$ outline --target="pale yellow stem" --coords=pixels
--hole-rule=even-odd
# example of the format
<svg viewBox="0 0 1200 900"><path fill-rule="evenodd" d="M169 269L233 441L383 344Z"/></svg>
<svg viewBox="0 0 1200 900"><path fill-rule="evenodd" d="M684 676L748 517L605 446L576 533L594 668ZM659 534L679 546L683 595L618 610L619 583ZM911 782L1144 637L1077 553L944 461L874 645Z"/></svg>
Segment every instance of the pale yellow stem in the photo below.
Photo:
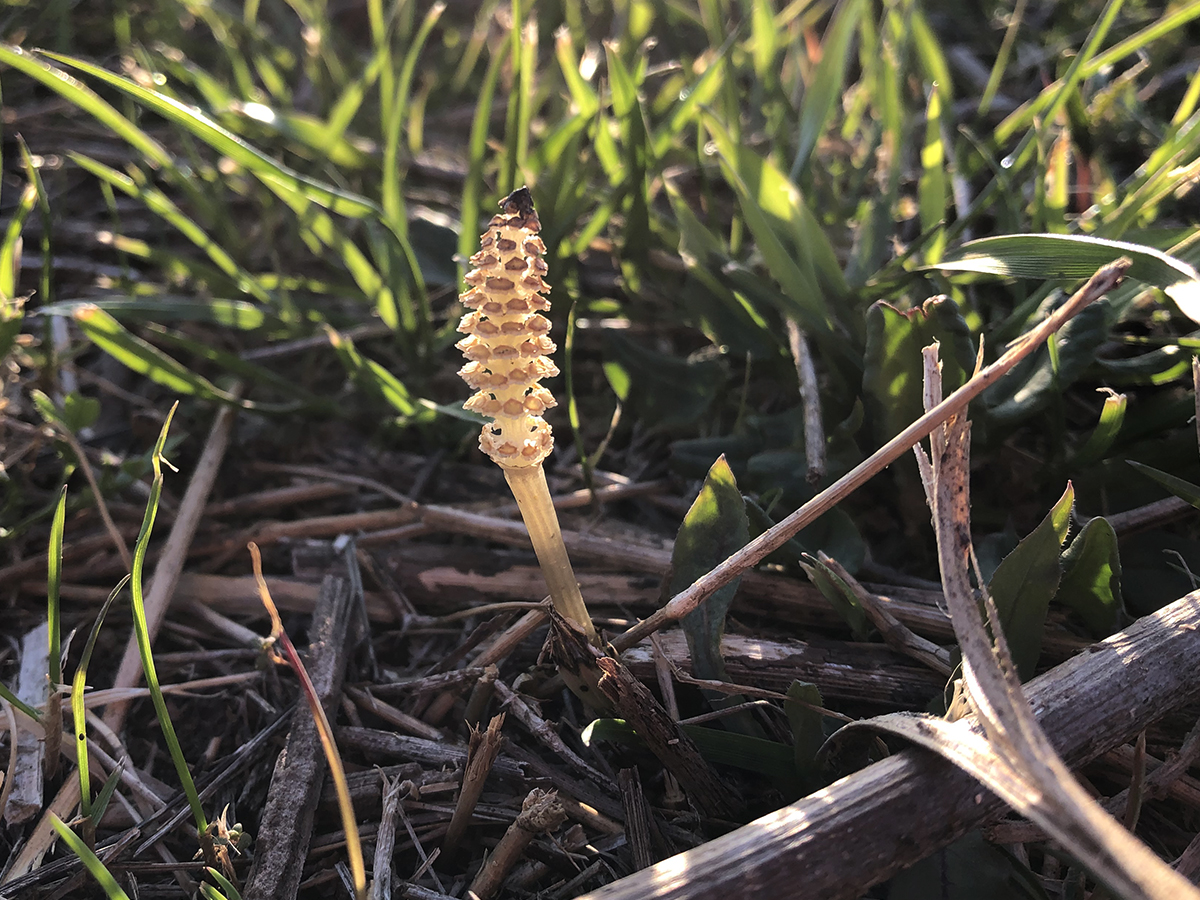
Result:
<svg viewBox="0 0 1200 900"><path fill-rule="evenodd" d="M573 622L584 631L591 643L598 645L598 637L589 615L564 544L557 516L541 463L525 467L501 467L520 510L549 590L552 603L559 614Z"/></svg>

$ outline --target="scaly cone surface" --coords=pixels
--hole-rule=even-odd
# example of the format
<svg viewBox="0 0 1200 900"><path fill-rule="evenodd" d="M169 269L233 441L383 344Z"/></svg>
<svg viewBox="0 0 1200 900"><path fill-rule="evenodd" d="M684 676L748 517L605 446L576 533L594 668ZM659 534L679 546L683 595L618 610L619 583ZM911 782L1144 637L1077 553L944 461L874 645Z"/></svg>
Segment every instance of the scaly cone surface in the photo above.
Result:
<svg viewBox="0 0 1200 900"><path fill-rule="evenodd" d="M481 238L481 250L469 259L475 268L464 277L469 288L459 299L471 311L462 317L458 330L469 335L456 345L470 361L458 373L476 392L463 407L496 419L483 427L479 448L504 468L540 466L553 448L553 433L541 414L557 404L550 392L539 384L540 380L560 373L548 356L557 348L548 335L552 323L540 313L549 310L548 285L542 280L548 269L543 258L545 247L539 236L540 223L528 189L523 187L509 195Z"/></svg>

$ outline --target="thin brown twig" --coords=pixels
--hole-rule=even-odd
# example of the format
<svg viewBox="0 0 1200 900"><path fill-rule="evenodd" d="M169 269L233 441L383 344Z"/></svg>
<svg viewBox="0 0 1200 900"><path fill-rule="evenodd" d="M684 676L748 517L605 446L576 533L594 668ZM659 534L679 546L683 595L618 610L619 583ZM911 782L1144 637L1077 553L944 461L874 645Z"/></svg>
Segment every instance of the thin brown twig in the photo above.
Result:
<svg viewBox="0 0 1200 900"><path fill-rule="evenodd" d="M978 373L952 394L889 441L870 457L786 518L762 534L677 595L656 612L612 641L618 651L627 649L658 629L687 615L709 596L736 578L746 569L755 565L907 452L915 444L967 406L969 402L997 381L1080 311L1118 285L1132 263L1123 258L1101 268L1064 304L1037 326L1017 340L1001 357Z"/></svg>

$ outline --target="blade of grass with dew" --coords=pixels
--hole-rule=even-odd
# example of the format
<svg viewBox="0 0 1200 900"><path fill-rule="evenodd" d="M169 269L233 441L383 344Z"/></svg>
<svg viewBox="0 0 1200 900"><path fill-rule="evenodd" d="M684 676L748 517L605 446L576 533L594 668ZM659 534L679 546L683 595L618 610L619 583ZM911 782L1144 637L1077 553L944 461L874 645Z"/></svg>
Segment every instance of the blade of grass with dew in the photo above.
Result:
<svg viewBox="0 0 1200 900"><path fill-rule="evenodd" d="M1078 235L1020 234L983 238L963 244L935 266L929 267L943 270L976 272L1012 277L1044 280L1087 277L1099 267L1124 256L1134 263L1128 273L1130 277L1161 290L1174 301L1182 312L1194 321L1200 322L1200 276L1194 266L1147 245Z"/></svg>
<svg viewBox="0 0 1200 900"><path fill-rule="evenodd" d="M352 218L380 215L381 211L374 203L365 198L304 176L264 154L196 109L188 107L176 100L88 62L67 55L44 51L44 55L59 63L85 73L125 93L138 102L167 119L183 127L213 149L237 163L284 196L299 196L337 214Z"/></svg>
<svg viewBox="0 0 1200 900"><path fill-rule="evenodd" d="M727 54L734 42L731 36L721 48L716 59L709 64L700 78L687 92L680 102L672 106L670 118L656 130L650 143L654 159L661 159L687 126L698 121L702 109L710 105L722 89L728 67Z"/></svg>
<svg viewBox="0 0 1200 900"><path fill-rule="evenodd" d="M1086 64L1093 59L1113 26L1125 0L1108 0L1107 5L1096 22L1084 45L1072 61L1063 77L1043 91L1039 98L1048 97L1044 110L1037 117L1040 121L1054 122L1085 76ZM1009 157L1012 161L1011 169L1019 170L1027 163L1034 148L1035 130L1030 130ZM1014 119L1015 113L997 127L994 134L997 145L1004 146L1016 129L1010 121Z"/></svg>
<svg viewBox="0 0 1200 900"><path fill-rule="evenodd" d="M119 885L116 880L90 848L52 811L48 813L51 824L68 848L78 856L89 873L102 888L110 900L131 900Z"/></svg>
<svg viewBox="0 0 1200 900"><path fill-rule="evenodd" d="M1106 68L1127 57L1139 54L1153 42L1170 35L1190 22L1200 17L1200 4L1193 0L1168 11L1155 21L1104 51L1091 54L1082 62L1078 76L1080 80L1091 78ZM1022 128L1027 127L1039 118L1048 118L1046 111L1071 73L1069 69L1064 76L1046 87L1035 99L1024 104L1003 120L994 131L997 144L1003 144ZM1110 12L1107 7L1103 16L1108 17Z"/></svg>
<svg viewBox="0 0 1200 900"><path fill-rule="evenodd" d="M111 606L132 577L127 573L110 593L95 619L73 678L71 694L71 707L76 750L77 774L80 786L81 815L85 820L85 839L90 847L94 844L95 827L98 820L93 814L85 703L86 679L88 669L103 622Z"/></svg>
<svg viewBox="0 0 1200 900"><path fill-rule="evenodd" d="M138 181L89 157L70 151L68 157L85 170L143 204L147 209L176 230L205 253L217 268L235 282L239 288L265 304L274 305L274 300L252 275L241 267L224 248L191 219L164 193L145 184L143 173Z"/></svg>
<svg viewBox="0 0 1200 900"><path fill-rule="evenodd" d="M842 94L849 62L853 36L858 26L858 19L867 12L865 0L844 0L838 6L822 41L822 53L801 105L796 150L789 175L793 181L799 181L805 173L812 153L837 100Z"/></svg>
<svg viewBox="0 0 1200 900"><path fill-rule="evenodd" d="M336 794L344 831L348 859L352 874L357 900L366 900L367 886L361 844L351 797L343 765L333 737L333 731L317 692L295 647L284 629L262 573L261 557L258 546L252 542L248 544L260 599L272 622L271 639L283 650L284 658L296 674L311 712L325 753Z"/></svg>
<svg viewBox="0 0 1200 900"><path fill-rule="evenodd" d="M162 427L151 458L154 475L140 532L136 542L130 584L134 629L146 684L178 778L195 820L197 832L206 860L212 856L212 846L204 840L208 824L189 768L178 739L158 681L144 605L143 578L146 556L157 513L163 485L162 465L166 462L162 455L171 422L178 406L177 402L171 408Z"/></svg>
<svg viewBox="0 0 1200 900"><path fill-rule="evenodd" d="M53 778L57 774L62 734L62 710L59 686L63 683L61 660L61 619L60 596L62 577L62 561L67 499L67 486L63 485L51 524L48 550L47 593L48 659L50 690L47 700L44 720L45 742L45 772L47 778Z"/></svg>
<svg viewBox="0 0 1200 900"><path fill-rule="evenodd" d="M64 71L50 65L19 47L0 43L0 62L10 66L58 93L73 105L96 118L100 123L131 145L142 159L152 164L169 169L174 167L174 160L165 149L89 88Z"/></svg>

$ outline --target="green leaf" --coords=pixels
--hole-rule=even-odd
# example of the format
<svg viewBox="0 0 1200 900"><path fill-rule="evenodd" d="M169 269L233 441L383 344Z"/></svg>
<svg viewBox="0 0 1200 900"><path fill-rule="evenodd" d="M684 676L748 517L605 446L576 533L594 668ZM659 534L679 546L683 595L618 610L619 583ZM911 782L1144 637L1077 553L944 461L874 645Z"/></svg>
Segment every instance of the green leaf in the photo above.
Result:
<svg viewBox="0 0 1200 900"><path fill-rule="evenodd" d="M902 311L882 301L874 303L867 312L867 336L864 354L863 391L875 425L875 438L881 444L900 432L923 414L923 349L936 341L940 343L944 387L947 394L961 386L973 368L975 357L967 324L953 299L943 297L929 299L920 307Z"/></svg>
<svg viewBox="0 0 1200 900"><path fill-rule="evenodd" d="M887 893L887 900L927 900L935 897L939 900L1046 900L1046 895L1029 869L1001 848L987 842L979 831L973 831L897 874L892 880Z"/></svg>
<svg viewBox="0 0 1200 900"><path fill-rule="evenodd" d="M793 738L795 765L804 789L809 793L822 785L821 766L818 760L818 754L825 740L825 735L821 713L814 708L824 707L823 697L816 685L794 680L787 690L787 699L783 704Z"/></svg>
<svg viewBox="0 0 1200 900"><path fill-rule="evenodd" d="M1055 600L1074 610L1082 617L1093 637L1106 638L1120 627L1123 609L1121 589L1121 567L1116 533L1110 523L1102 517L1096 517L1087 522L1062 556L1063 576Z"/></svg>
<svg viewBox="0 0 1200 900"><path fill-rule="evenodd" d="M1126 460L1128 464L1137 470L1160 484L1177 497L1200 509L1200 487L1176 476L1132 460Z"/></svg>
<svg viewBox="0 0 1200 900"><path fill-rule="evenodd" d="M806 554L802 559L800 564L811 582L816 586L850 628L856 640L866 641L872 632L871 623L851 588L815 557Z"/></svg>
<svg viewBox="0 0 1200 900"><path fill-rule="evenodd" d="M679 726L695 743L701 754L707 761L786 780L795 778L794 749L778 742L697 725L684 725ZM586 747L599 740L635 746L645 746L633 728L624 719L595 719L581 732L581 739Z"/></svg>
<svg viewBox="0 0 1200 900"><path fill-rule="evenodd" d="M673 575L669 590L674 596L749 542L748 521L744 502L731 469L723 455L712 464L698 496L687 513L676 537L672 558ZM695 676L704 679L727 680L721 649L726 614L740 583L738 578L710 596L695 610L684 617L681 623L686 635Z"/></svg>
<svg viewBox="0 0 1200 900"><path fill-rule="evenodd" d="M1061 548L1069 527L1070 512L1074 499L1074 488L1069 483L1064 494L1040 524L998 566L988 586L998 612L1002 629L1021 680L1026 681L1034 675L1041 648L1049 603L1056 594L1062 573Z"/></svg>
<svg viewBox="0 0 1200 900"><path fill-rule="evenodd" d="M1014 234L979 239L965 243L932 268L944 270L978 272L1018 278L1032 278L1040 280L1087 278L1100 267L1122 257L1128 257L1133 264L1128 273L1130 277L1163 291L1176 303L1182 313L1194 321L1200 322L1200 274L1188 263L1147 245L1078 235L1046 234Z"/></svg>

